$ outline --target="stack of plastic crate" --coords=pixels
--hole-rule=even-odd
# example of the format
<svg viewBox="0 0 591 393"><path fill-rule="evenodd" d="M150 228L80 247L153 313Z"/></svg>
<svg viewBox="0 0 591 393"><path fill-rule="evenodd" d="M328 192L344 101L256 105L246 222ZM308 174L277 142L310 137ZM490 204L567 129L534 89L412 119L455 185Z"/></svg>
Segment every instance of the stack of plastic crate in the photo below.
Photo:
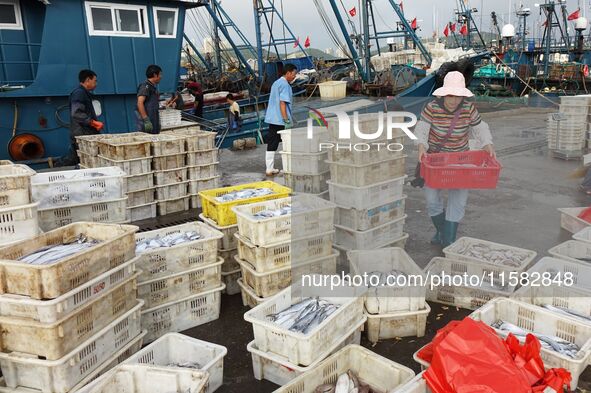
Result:
<svg viewBox="0 0 591 393"><path fill-rule="evenodd" d="M157 205L157 211L158 215L165 215L181 211L185 211L189 209L189 198L188 193L189 183L187 179L187 170L185 156L186 152L185 143L185 139L183 136L167 134L150 135L152 160L152 168L154 172L154 195Z"/></svg>
<svg viewBox="0 0 591 393"><path fill-rule="evenodd" d="M199 126L190 126L188 127L175 129L166 132L166 134L181 136L185 139L186 159L187 168L188 190L190 198L190 207L194 209L201 208L201 202L198 193L201 191L212 189L219 187L219 167L218 150L215 145L216 133L200 130Z"/></svg>
<svg viewBox="0 0 591 393"><path fill-rule="evenodd" d="M182 114L181 110L172 109L159 110L159 115L161 128L173 127L181 125L182 121Z"/></svg>
<svg viewBox="0 0 591 393"><path fill-rule="evenodd" d="M144 341L151 342L168 332L179 332L211 321L219 318L221 302L221 293L224 287L221 281L221 266L223 262L218 256L217 250L218 242L224 235L201 222L192 222L172 227L136 234L136 251L139 256L138 267L142 272L138 280L138 297L145 302L142 312L142 326L149 332ZM180 241L189 234L199 238L191 241Z"/></svg>
<svg viewBox="0 0 591 393"><path fill-rule="evenodd" d="M155 217L157 208L155 199L154 184L154 176L152 168L152 157L150 135L142 133L121 134L105 139L100 139L96 142L98 150L97 166L117 166L126 173L128 202L128 217L132 222Z"/></svg>
<svg viewBox="0 0 591 393"><path fill-rule="evenodd" d="M587 135L589 120L589 106L591 103L591 96L562 96L558 113L548 115L548 125L547 132L548 148L553 152L554 156L561 158L578 158L583 154L586 144Z"/></svg>
<svg viewBox="0 0 591 393"><path fill-rule="evenodd" d="M348 130L340 130L338 121L331 119L328 126L330 143L333 147L328 150L331 179L329 183L330 200L337 205L335 216L336 247L341 253L340 266L346 270L347 264L345 253L349 250L364 250L388 247L404 247L408 235L404 233L405 216L405 196L403 190L405 179L405 157L402 150L403 132L395 128L391 139L387 139L388 135L385 131L380 139L368 141L359 137L351 124L350 139L344 140L339 139L341 133ZM357 125L360 132L371 134L382 126L385 130L388 121L385 115L359 115Z"/></svg>
<svg viewBox="0 0 591 393"><path fill-rule="evenodd" d="M45 232L62 226L81 221L111 223L124 223L129 221L127 203L125 173L119 167L105 167L88 169L39 173L31 178L32 199L38 203L39 226Z"/></svg>
<svg viewBox="0 0 591 393"><path fill-rule="evenodd" d="M242 272L241 287L244 305L252 307L291 285L293 278L303 274L316 273L335 274L338 254L333 248L334 229L333 225L335 204L313 195L301 194L296 196L234 207L238 222L238 254L235 258Z"/></svg>
<svg viewBox="0 0 591 393"><path fill-rule="evenodd" d="M4 245L24 239L36 236L38 233L38 204L32 202L31 187L31 177L35 175L35 171L24 165L15 165L8 161L5 161L0 166L0 245Z"/></svg>
<svg viewBox="0 0 591 393"><path fill-rule="evenodd" d="M104 166L102 162L99 158L99 141L115 138L122 136L132 137L139 136L148 136L149 134L138 132L131 132L133 133L117 134L100 134L77 136L76 139L78 146L77 154L80 160L80 166L82 169L93 168Z"/></svg>
<svg viewBox="0 0 591 393"><path fill-rule="evenodd" d="M326 161L328 158L328 152L322 148L324 143L328 142L328 129L315 126L312 130L312 137L308 138L308 128L303 128L286 130L281 132L283 147L281 154L284 173L285 184L297 193L306 193L313 194L328 200L328 186L327 182L330 178L330 173L328 165Z"/></svg>
<svg viewBox="0 0 591 393"><path fill-rule="evenodd" d="M0 363L5 385L9 388L25 388L38 391L68 393L76 390L140 349L145 332L142 333L140 321L142 302L136 298L137 277L134 234L137 230L136 226L80 222L50 231L31 239L18 242L0 249L0 270L4 278L0 287L0 325L4 336L0 345ZM95 245L51 262L35 264L24 263L21 258L49 247L72 243L81 238L97 241Z"/></svg>
<svg viewBox="0 0 591 393"><path fill-rule="evenodd" d="M199 195L203 209L203 213L199 214L199 218L211 227L219 231L223 234L223 238L218 241L218 251L224 262L222 266L222 274L223 280L226 286L225 292L229 295L234 295L241 292L238 281L241 277L241 269L235 258L238 252L237 247L237 239L234 237L238 230L236 215L231 209L234 206L245 204L254 203L266 200L285 197L289 195L290 190L273 182L258 182L229 187L207 190L200 190ZM230 192L257 188L268 188L272 190L272 194L255 198L225 202L218 200L218 198Z"/></svg>

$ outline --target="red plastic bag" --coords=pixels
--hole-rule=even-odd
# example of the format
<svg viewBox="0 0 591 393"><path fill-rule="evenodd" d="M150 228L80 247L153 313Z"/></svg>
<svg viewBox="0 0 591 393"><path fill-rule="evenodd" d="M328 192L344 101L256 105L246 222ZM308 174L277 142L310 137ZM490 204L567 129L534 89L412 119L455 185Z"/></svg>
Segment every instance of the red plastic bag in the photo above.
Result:
<svg viewBox="0 0 591 393"><path fill-rule="evenodd" d="M591 223L591 207L587 207L589 208L584 209L577 217L589 223Z"/></svg>
<svg viewBox="0 0 591 393"><path fill-rule="evenodd" d="M523 346L512 334L504 341L498 337L495 331L484 323L466 318L462 321L454 321L438 332L431 345L420 351L418 355L421 359L432 362L429 368L423 375L433 393L519 393L542 392L547 386L561 392L562 386L570 384L570 373L563 369L553 369L546 372L540 354L541 344L535 336L529 334Z"/></svg>

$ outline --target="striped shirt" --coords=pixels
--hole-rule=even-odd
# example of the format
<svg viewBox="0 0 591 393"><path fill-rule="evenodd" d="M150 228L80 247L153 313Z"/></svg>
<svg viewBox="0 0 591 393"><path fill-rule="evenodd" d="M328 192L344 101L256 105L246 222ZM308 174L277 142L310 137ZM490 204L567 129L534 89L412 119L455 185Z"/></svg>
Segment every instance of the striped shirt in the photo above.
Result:
<svg viewBox="0 0 591 393"><path fill-rule="evenodd" d="M481 142L481 147L487 144L492 144L492 139L487 124L483 122L479 113L473 103L464 99L457 110L461 111L455 127L447 141L445 139L456 113L447 110L443 103L443 99L436 99L426 105L421 114L421 117L416 130L419 142L429 146L432 149L439 150L445 152L456 152L469 150L469 140L472 132L476 138Z"/></svg>

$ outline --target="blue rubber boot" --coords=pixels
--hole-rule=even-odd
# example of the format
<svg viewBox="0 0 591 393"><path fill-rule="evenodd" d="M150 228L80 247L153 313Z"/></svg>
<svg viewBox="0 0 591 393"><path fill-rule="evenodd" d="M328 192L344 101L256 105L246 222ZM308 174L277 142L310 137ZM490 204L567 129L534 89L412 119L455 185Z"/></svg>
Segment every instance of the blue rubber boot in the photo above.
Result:
<svg viewBox="0 0 591 393"><path fill-rule="evenodd" d="M459 224L458 222L453 222L445 220L444 225L443 235L443 239L442 243L443 247L446 247L450 245L456 241L457 233L458 228Z"/></svg>
<svg viewBox="0 0 591 393"><path fill-rule="evenodd" d="M432 221L436 229L436 233L431 240L430 243L434 245L441 245L443 241L443 237L445 217L445 212L442 213L436 216L431 216Z"/></svg>

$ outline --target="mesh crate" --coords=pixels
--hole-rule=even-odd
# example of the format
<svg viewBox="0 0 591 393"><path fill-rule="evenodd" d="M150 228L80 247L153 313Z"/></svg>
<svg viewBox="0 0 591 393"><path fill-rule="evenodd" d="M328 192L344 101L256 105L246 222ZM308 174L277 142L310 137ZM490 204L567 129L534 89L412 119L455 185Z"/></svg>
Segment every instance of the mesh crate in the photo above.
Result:
<svg viewBox="0 0 591 393"><path fill-rule="evenodd" d="M27 205L31 203L31 177L35 175L35 171L24 165L2 165L0 168L0 208L3 208L15 206Z"/></svg>
<svg viewBox="0 0 591 393"><path fill-rule="evenodd" d="M90 155L82 151L78 150L77 149L76 153L79 159L79 164L88 168L94 168L99 167L98 163L97 156Z"/></svg>
<svg viewBox="0 0 591 393"><path fill-rule="evenodd" d="M330 180L330 171L319 174L310 175L296 174L284 171L284 175L285 185L290 188L295 192L315 194L323 193L328 190L328 186L327 181Z"/></svg>
<svg viewBox="0 0 591 393"><path fill-rule="evenodd" d="M185 137L186 151L199 151L210 150L215 148L215 141L217 133L213 132L203 131L197 126L193 127L189 127L182 129L175 130L165 131L166 134L170 134L181 135Z"/></svg>
<svg viewBox="0 0 591 393"><path fill-rule="evenodd" d="M543 307L548 305L559 308L566 311L579 314L580 318L571 313L571 317L587 322L591 316L591 289L586 289L573 286L562 286L555 284L547 287L539 286L523 286L511 295L513 299Z"/></svg>
<svg viewBox="0 0 591 393"><path fill-rule="evenodd" d="M219 155L218 148L202 151L191 151L187 152L187 166L195 166L213 164L219 162L218 153Z"/></svg>
<svg viewBox="0 0 591 393"><path fill-rule="evenodd" d="M303 128L298 128L279 131L278 133L281 137L283 146L283 151L290 153L317 153L321 152L321 144L328 142L329 137L328 130L322 127L312 127L312 138L308 138L308 127Z"/></svg>
<svg viewBox="0 0 591 393"><path fill-rule="evenodd" d="M180 198L175 199L163 200L159 200L157 203L157 207L158 215L162 216L170 214L189 210L190 197L185 196Z"/></svg>
<svg viewBox="0 0 591 393"><path fill-rule="evenodd" d="M576 262L582 263L586 263L591 262L591 243L583 242L575 240L569 240L551 248L547 251L550 255L560 259L564 259Z"/></svg>
<svg viewBox="0 0 591 393"><path fill-rule="evenodd" d="M127 186L126 187L128 193L153 188L154 184L154 172L149 172L145 174L143 174L130 176L126 176L125 178Z"/></svg>
<svg viewBox="0 0 591 393"><path fill-rule="evenodd" d="M65 207L38 210L39 226L43 231L48 231L74 223L84 221L98 223L124 223L129 221L127 214L127 197L121 199L91 203L78 204Z"/></svg>
<svg viewBox="0 0 591 393"><path fill-rule="evenodd" d="M155 192L153 187L148 189L140 190L132 192L128 192L128 200L127 205L133 207L148 204L155 202Z"/></svg>
<svg viewBox="0 0 591 393"><path fill-rule="evenodd" d="M366 330L368 341L374 344L381 340L409 337L423 337L425 333L427 317L431 310L428 304L424 302L424 308L416 311L406 311L384 314L367 314Z"/></svg>
<svg viewBox="0 0 591 393"><path fill-rule="evenodd" d="M405 215L400 218L393 220L382 225L365 231L358 231L339 225L335 225L335 242L338 244L350 249L368 250L389 242L392 242L402 236L405 222L407 216Z"/></svg>
<svg viewBox="0 0 591 393"><path fill-rule="evenodd" d="M573 208L560 208L558 209L561 215L560 226L565 230L573 234L578 232L590 226L591 226L591 223L588 222L578 217L578 215L584 211L588 207L577 207Z"/></svg>
<svg viewBox="0 0 591 393"><path fill-rule="evenodd" d="M100 166L116 166L123 170L128 176L142 175L152 172L152 157L141 158L128 160L114 160L101 156L98 157L98 162Z"/></svg>
<svg viewBox="0 0 591 393"><path fill-rule="evenodd" d="M305 175L316 175L329 171L329 167L326 161L329 155L325 152L315 153L291 153L283 151L281 152L282 164L285 171Z"/></svg>
<svg viewBox="0 0 591 393"><path fill-rule="evenodd" d="M425 180L425 184L429 187L439 189L485 189L496 188L501 170L501 166L499 162L487 152L482 150L472 151L448 153L427 154L423 159L421 163L421 175Z"/></svg>
<svg viewBox="0 0 591 393"><path fill-rule="evenodd" d="M129 218L131 222L134 222L156 217L157 215L157 202L147 204L135 206L129 206L127 209Z"/></svg>
<svg viewBox="0 0 591 393"><path fill-rule="evenodd" d="M220 175L209 178L206 178L198 180L189 180L189 190L190 194L194 195L198 195L200 191L205 191L213 189L218 188L220 183ZM199 207L201 207L200 202L199 203Z"/></svg>
<svg viewBox="0 0 591 393"><path fill-rule="evenodd" d="M358 187L341 184L331 181L327 181L329 188L330 200L335 203L340 207L345 208L365 209L377 206L402 198L403 194L403 187L406 180L407 176L403 176L397 178L374 184L367 186Z"/></svg>
<svg viewBox="0 0 591 393"><path fill-rule="evenodd" d="M358 231L366 231L380 226L386 223L403 217L405 213L405 208L406 194L399 199L394 199L393 201L370 208L362 209L348 209L337 206L335 213L335 224L349 228Z"/></svg>
<svg viewBox="0 0 591 393"><path fill-rule="evenodd" d="M172 154L174 155L154 156L152 159L152 166L155 171L163 171L182 168L185 167L185 154Z"/></svg>
<svg viewBox="0 0 591 393"><path fill-rule="evenodd" d="M193 181L213 178L218 176L218 170L219 162L213 162L215 163L187 167L188 173L188 179Z"/></svg>
<svg viewBox="0 0 591 393"><path fill-rule="evenodd" d="M151 144L148 136L139 137L131 136L117 136L111 138L103 139L98 141L99 152L100 156L116 161L146 158L151 157Z"/></svg>
<svg viewBox="0 0 591 393"><path fill-rule="evenodd" d="M392 179L401 177L405 175L405 156L397 158L385 160L377 163L373 163L365 165L359 165L343 164L336 162L329 162L332 182L338 184L359 187L373 185Z"/></svg>
<svg viewBox="0 0 591 393"><path fill-rule="evenodd" d="M0 208L0 246L5 245L36 236L39 231L37 204L36 203L12 207Z"/></svg>
<svg viewBox="0 0 591 393"><path fill-rule="evenodd" d="M184 153L185 151L185 139L183 136L166 134L160 134L156 135L150 135L149 138L151 142L151 156L161 156Z"/></svg>
<svg viewBox="0 0 591 393"><path fill-rule="evenodd" d="M166 185L164 186L155 186L154 190L155 190L157 200L161 201L165 200L176 199L181 198L187 196L188 190L188 184L189 184L186 180L185 182Z"/></svg>
<svg viewBox="0 0 591 393"><path fill-rule="evenodd" d="M168 170L162 171L154 171L154 184L158 186L162 186L184 182L188 180L188 176L187 167L180 168L176 168Z"/></svg>
<svg viewBox="0 0 591 393"><path fill-rule="evenodd" d="M260 297L258 297L250 287L244 283L242 279L238 279L237 282L241 290L242 301L243 305L248 307L253 308L266 301L267 299Z"/></svg>
<svg viewBox="0 0 591 393"><path fill-rule="evenodd" d="M222 239L219 240L218 245L218 250L232 250L237 248L237 240L235 235L238 231L238 224L226 226L219 226L212 220L205 217L202 213L198 215L200 219L211 227L219 231L224 235Z"/></svg>
<svg viewBox="0 0 591 393"><path fill-rule="evenodd" d="M348 143L336 143L328 149L328 160L332 162L337 162L342 164L365 165L403 156L403 148L404 137L400 136L380 143L364 143L362 147L357 149Z"/></svg>

